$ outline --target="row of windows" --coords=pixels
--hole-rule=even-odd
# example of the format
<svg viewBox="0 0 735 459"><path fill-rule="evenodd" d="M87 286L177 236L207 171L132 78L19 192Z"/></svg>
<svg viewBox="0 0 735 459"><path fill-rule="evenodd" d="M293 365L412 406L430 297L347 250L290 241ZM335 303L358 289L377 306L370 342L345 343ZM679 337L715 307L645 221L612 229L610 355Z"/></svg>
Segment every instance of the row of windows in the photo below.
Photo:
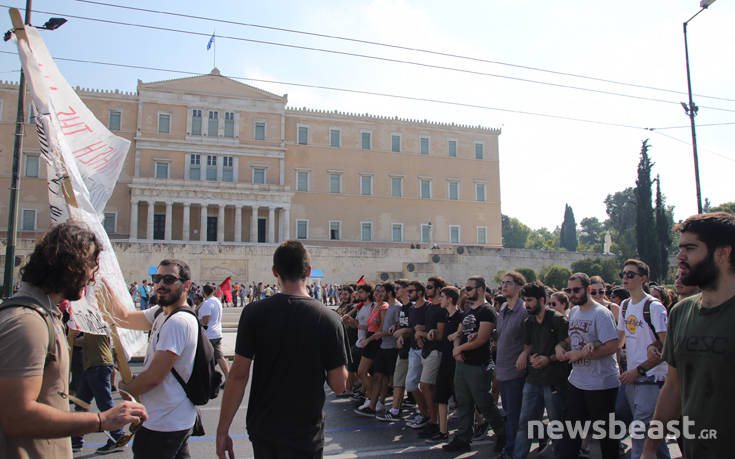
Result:
<svg viewBox="0 0 735 459"><path fill-rule="evenodd" d="M374 240L373 222L360 222L360 240L367 242ZM309 220L303 219L296 219L296 235L297 239L309 239ZM342 221L328 221L329 235L329 240L342 240ZM404 242L404 225L401 223L391 223L391 241L397 243ZM432 224L420 224L420 239L422 243L433 243L432 227ZM449 242L455 244L461 243L461 225L449 225ZM477 244L487 244L487 227L476 227Z"/></svg>
<svg viewBox="0 0 735 459"><path fill-rule="evenodd" d="M213 181L234 182L236 179L235 175L234 160L233 156L219 156L213 155L189 154L188 177L189 180L200 180ZM165 160L155 160L154 173L155 178L167 179L170 178L170 165L171 161ZM257 184L267 184L267 167L252 167L252 183ZM221 176L218 163L221 163Z"/></svg>
<svg viewBox="0 0 735 459"><path fill-rule="evenodd" d="M21 216L21 223L20 227L21 231L37 231L37 219L38 213L36 209L22 209ZM103 227L109 235L117 232L117 213L111 212L104 212Z"/></svg>
<svg viewBox="0 0 735 459"><path fill-rule="evenodd" d="M206 124L204 124L202 110L195 108L192 112L190 131L190 135L195 136L205 135L211 137L217 137L219 134L219 128L220 112L216 111L206 111ZM235 138L235 112L224 112L224 125L223 136L229 138ZM157 132L161 134L170 134L172 117L171 113L158 113L158 125ZM108 111L108 129L121 131L122 111L113 109ZM254 129L254 140L265 140L266 122L255 122Z"/></svg>
<svg viewBox="0 0 735 459"><path fill-rule="evenodd" d="M424 199L432 199L433 195L433 180L429 178L419 178L419 198ZM370 196L374 194L374 177L371 175L360 175L360 195ZM404 177L390 177L390 197L404 197ZM305 171L297 171L296 176L296 191L301 192L306 192L310 191L310 185L309 183L310 173ZM329 193L342 193L342 173L328 173L328 185ZM460 180L447 180L448 189L446 197L450 200L460 200ZM486 201L486 183L475 183L475 201Z"/></svg>
<svg viewBox="0 0 735 459"><path fill-rule="evenodd" d="M329 146L337 148L342 147L341 136L341 129L330 128L329 133ZM297 143L301 145L307 145L310 143L309 134L309 127L300 125L297 129ZM372 132L366 131L361 131L361 150L373 150ZM427 136L419 136L419 154L426 155L430 155L430 138ZM391 152L402 152L402 134L395 133L391 135ZM456 139L448 139L446 154L450 157L457 157L458 149L458 144ZM475 159L484 159L484 143L478 141L474 143Z"/></svg>

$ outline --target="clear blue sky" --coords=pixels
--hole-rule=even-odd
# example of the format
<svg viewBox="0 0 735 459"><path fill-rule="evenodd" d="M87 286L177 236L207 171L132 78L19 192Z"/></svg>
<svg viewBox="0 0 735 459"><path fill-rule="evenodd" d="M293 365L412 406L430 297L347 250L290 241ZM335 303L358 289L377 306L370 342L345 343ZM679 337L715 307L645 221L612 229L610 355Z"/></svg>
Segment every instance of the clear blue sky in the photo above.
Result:
<svg viewBox="0 0 735 459"><path fill-rule="evenodd" d="M331 49L640 96L674 102L664 103L607 95L499 78L218 38L216 42L216 65L224 75L372 91L645 127L688 126L688 119L678 102L686 100L686 95L629 87L511 67L228 24L117 9L70 0L35 0L32 8L70 18L61 29L43 33L52 56L163 68L203 74L212 69L214 52L205 50L208 37L95 22L69 17L73 15L158 26L221 35ZM404 1L400 0L287 2L180 1L108 1L118 4L397 44L686 92L682 23L699 10L697 0L626 0L610 3L575 0L533 0L525 2L475 1ZM289 94L289 106L378 114L503 128L500 143L502 211L536 228L561 225L565 203L572 205L578 222L587 215L605 219L604 198L609 193L634 185L641 140L650 138L654 172L662 175L662 188L678 220L696 212L692 154L688 127L651 132L641 129L611 127L483 109L403 100L251 81L252 85L280 94ZM689 43L694 93L735 100L734 80L735 6L732 1L719 0L689 24ZM735 166L735 124L698 128L702 193L715 204L735 200L731 176ZM70 84L84 87L135 91L137 79L152 81L186 76L162 71L126 69L57 61ZM697 124L735 122L735 101L694 97L700 108ZM0 79L17 80L18 56L0 53ZM52 15L34 12L32 23L39 25ZM15 52L13 42L6 42L0 50ZM5 5L23 7L24 1L6 0Z"/></svg>

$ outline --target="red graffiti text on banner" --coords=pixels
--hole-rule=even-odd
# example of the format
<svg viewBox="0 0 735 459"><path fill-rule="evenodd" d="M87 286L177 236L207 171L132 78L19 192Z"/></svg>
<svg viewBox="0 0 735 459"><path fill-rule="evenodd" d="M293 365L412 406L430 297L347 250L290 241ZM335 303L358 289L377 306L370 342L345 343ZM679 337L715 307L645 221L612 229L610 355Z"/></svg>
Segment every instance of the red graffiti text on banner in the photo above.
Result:
<svg viewBox="0 0 735 459"><path fill-rule="evenodd" d="M57 112L57 116L63 133L68 136L82 132L93 132L90 126L87 125L76 112L73 107L69 106L68 112Z"/></svg>

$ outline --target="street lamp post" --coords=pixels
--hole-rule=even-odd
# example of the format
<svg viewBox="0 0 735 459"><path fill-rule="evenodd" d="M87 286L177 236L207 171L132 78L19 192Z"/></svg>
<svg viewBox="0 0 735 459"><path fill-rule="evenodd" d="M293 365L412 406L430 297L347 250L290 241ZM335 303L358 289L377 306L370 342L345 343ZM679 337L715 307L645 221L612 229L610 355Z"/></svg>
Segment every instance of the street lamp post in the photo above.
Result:
<svg viewBox="0 0 735 459"><path fill-rule="evenodd" d="M690 69L689 60L687 34L687 24L691 21L699 14L710 6L716 0L701 0L700 5L701 9L687 21L683 23L683 28L685 47L685 52L688 92L688 105L682 103L686 112L690 119L694 166L698 213L703 213L702 205L700 181L696 136L695 123L695 117L698 111L698 107L694 104L692 95Z"/></svg>
<svg viewBox="0 0 735 459"><path fill-rule="evenodd" d="M16 121L16 128L11 170L11 180L9 202L9 209L3 285L3 298L9 297L13 294L14 278L13 273L15 265L15 252L17 241L18 208L19 200L20 166L22 155L22 145L24 130L24 100L26 83L22 66L20 72ZM39 29L55 30L67 21L63 18L51 18ZM26 0L24 24L30 25L32 0ZM19 12L11 10L11 18L16 17L19 22ZM10 39L11 31L7 31L4 36L5 42ZM14 24L17 29L21 24Z"/></svg>

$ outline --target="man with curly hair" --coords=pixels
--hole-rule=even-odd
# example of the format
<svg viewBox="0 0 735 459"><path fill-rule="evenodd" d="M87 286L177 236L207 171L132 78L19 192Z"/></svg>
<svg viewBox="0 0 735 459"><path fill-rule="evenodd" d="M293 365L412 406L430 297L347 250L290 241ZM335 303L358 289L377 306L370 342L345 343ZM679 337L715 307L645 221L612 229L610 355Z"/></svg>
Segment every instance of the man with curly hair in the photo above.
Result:
<svg viewBox="0 0 735 459"><path fill-rule="evenodd" d="M93 281L98 268L98 258L102 244L88 228L73 222L65 222L54 227L38 242L28 262L21 270L22 283L19 291L4 304L13 306L0 309L0 431L0 458L72 458L70 435L113 430L148 418L145 408L138 403L124 402L102 413L70 412L68 397L69 356L59 305L63 300L75 301L81 298L87 285ZM53 323L55 346L49 346L50 335L46 320ZM37 308L13 307L24 300Z"/></svg>

